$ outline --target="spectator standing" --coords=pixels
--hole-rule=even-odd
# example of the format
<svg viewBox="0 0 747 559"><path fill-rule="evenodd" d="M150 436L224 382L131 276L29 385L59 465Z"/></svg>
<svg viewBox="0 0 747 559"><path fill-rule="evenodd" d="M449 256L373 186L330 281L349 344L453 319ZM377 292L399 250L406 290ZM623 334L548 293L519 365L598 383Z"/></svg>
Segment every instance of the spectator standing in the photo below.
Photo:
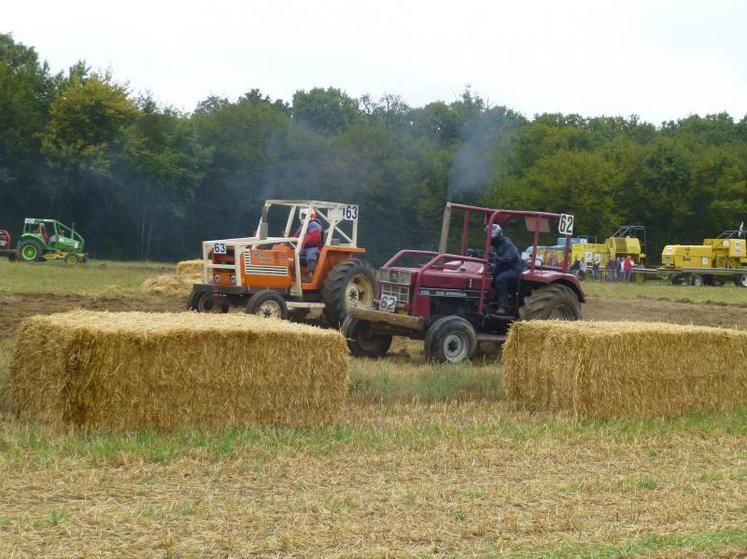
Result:
<svg viewBox="0 0 747 559"><path fill-rule="evenodd" d="M599 274L600 263L598 258L595 258L592 264L592 277L595 281L600 279Z"/></svg>
<svg viewBox="0 0 747 559"><path fill-rule="evenodd" d="M610 258L605 266L605 282L615 282L615 264L614 259Z"/></svg>
<svg viewBox="0 0 747 559"><path fill-rule="evenodd" d="M618 281L622 282L625 281L625 277L624 260L621 256L617 260L617 265Z"/></svg>
<svg viewBox="0 0 747 559"><path fill-rule="evenodd" d="M625 281L630 282L632 278L632 271L634 264L630 255L628 255L625 259L623 266L625 273Z"/></svg>

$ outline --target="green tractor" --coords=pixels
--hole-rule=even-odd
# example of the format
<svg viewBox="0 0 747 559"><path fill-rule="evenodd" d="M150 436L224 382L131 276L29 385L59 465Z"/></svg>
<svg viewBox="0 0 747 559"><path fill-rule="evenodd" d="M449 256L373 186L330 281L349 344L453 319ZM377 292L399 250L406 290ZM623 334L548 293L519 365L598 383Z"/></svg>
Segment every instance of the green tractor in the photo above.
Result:
<svg viewBox="0 0 747 559"><path fill-rule="evenodd" d="M85 240L74 228L70 228L56 220L39 218L25 218L23 230L18 243L18 255L20 259L27 262L51 260L62 260L70 264L87 261L87 255L84 251Z"/></svg>

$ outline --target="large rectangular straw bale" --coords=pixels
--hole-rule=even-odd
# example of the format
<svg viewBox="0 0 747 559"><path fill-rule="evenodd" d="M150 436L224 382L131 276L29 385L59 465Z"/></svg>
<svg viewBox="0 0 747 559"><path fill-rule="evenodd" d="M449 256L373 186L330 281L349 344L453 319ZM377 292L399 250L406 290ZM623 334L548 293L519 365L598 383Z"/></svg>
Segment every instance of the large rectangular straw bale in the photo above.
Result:
<svg viewBox="0 0 747 559"><path fill-rule="evenodd" d="M208 429L255 424L305 427L335 423L344 411L348 385L348 354L341 332L243 314L151 313L132 312L120 313L74 311L65 313L31 317L22 322L7 384L6 401L19 416L58 425L116 431L152 428L161 431L191 426Z"/></svg>
<svg viewBox="0 0 747 559"><path fill-rule="evenodd" d="M503 349L503 390L507 399L520 402L533 409L567 412L578 418L619 418L670 417L695 412L706 413L747 407L747 332L728 329L639 322L585 322L530 321L514 323Z"/></svg>
<svg viewBox="0 0 747 559"><path fill-rule="evenodd" d="M204 266L203 260L199 259L194 260L187 260L178 262L176 266L176 274L179 276L199 276L203 274Z"/></svg>

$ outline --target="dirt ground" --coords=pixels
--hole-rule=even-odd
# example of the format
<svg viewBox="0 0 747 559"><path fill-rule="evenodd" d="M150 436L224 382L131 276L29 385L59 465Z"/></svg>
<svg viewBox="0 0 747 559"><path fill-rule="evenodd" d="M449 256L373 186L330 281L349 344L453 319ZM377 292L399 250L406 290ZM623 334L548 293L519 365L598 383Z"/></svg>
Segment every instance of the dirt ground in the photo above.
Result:
<svg viewBox="0 0 747 559"><path fill-rule="evenodd" d="M154 298L140 299L120 297L102 297L96 298L76 295L38 294L20 294L18 295L0 295L0 339L13 336L22 319L28 316L49 314L81 308L86 310L176 312L184 309L184 302L177 299L161 298Z"/></svg>
<svg viewBox="0 0 747 559"><path fill-rule="evenodd" d="M582 310L583 319L604 321L625 320L662 322L747 329L747 309L742 307L701 303L688 303L640 299L620 299L589 297ZM90 310L176 312L184 310L184 300L164 297L150 297L142 299L127 297L90 297L75 295L30 294L26 295L0 295L0 339L13 336L21 320L27 316L60 312L80 308Z"/></svg>
<svg viewBox="0 0 747 559"><path fill-rule="evenodd" d="M585 320L614 321L623 320L661 322L707 326L747 329L747 309L737 306L702 303L689 303L644 299L619 299L595 297L589 297L587 302L582 309L582 315Z"/></svg>

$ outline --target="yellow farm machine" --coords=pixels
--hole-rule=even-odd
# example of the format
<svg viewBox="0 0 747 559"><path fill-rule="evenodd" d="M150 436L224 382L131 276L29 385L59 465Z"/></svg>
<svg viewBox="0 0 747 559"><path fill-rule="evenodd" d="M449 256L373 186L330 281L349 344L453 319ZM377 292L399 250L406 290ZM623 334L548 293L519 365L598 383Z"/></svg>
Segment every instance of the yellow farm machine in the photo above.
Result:
<svg viewBox="0 0 747 559"><path fill-rule="evenodd" d="M657 272L666 276L673 284L688 283L696 286L709 285L722 285L731 280L738 286L747 287L747 235L741 226L739 229L726 231L717 237L704 239L702 245L666 245L662 252L662 265Z"/></svg>

